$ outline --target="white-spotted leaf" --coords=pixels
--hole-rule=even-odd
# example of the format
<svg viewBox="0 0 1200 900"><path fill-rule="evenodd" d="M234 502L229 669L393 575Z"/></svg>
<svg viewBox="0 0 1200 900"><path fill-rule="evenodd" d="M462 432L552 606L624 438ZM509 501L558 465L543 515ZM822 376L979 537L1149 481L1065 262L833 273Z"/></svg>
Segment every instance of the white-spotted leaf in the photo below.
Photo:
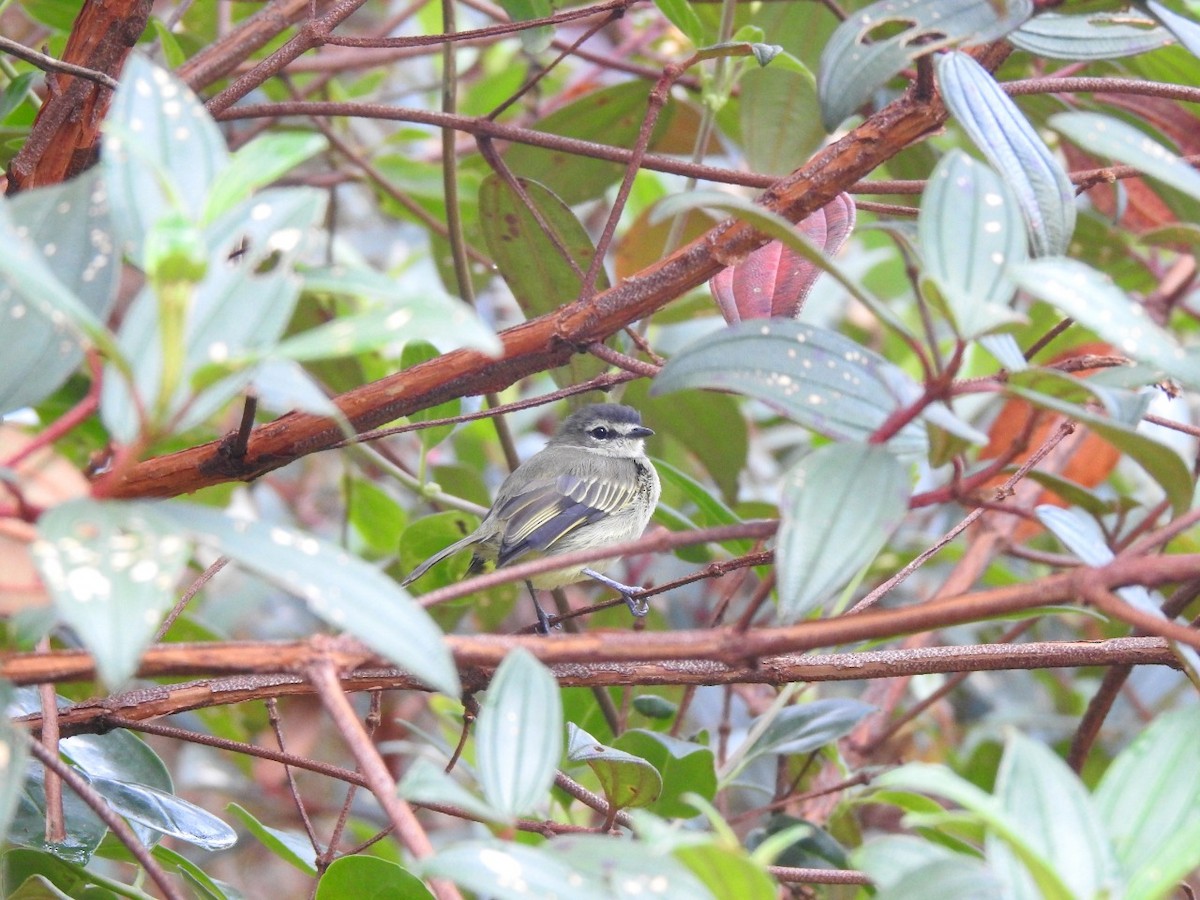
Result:
<svg viewBox="0 0 1200 900"><path fill-rule="evenodd" d="M835 332L784 318L744 322L700 339L672 358L656 378L652 391L653 395L686 388L707 388L728 391L756 398L804 426L840 441L867 441L893 412L920 397L920 389L905 373L874 353ZM895 453L924 454L928 443L922 423L909 421L886 445Z"/></svg>
<svg viewBox="0 0 1200 900"><path fill-rule="evenodd" d="M785 476L781 506L781 522L776 546L780 622L796 622L824 603L849 582L875 557L907 513L910 483L907 467L883 446L849 443L820 447L791 468Z"/></svg>
<svg viewBox="0 0 1200 900"><path fill-rule="evenodd" d="M114 301L119 270L103 184L97 172L90 171L66 183L24 191L0 203L7 216L0 212L0 228L5 249L0 256L0 330L5 336L5 365L0 374L0 414L40 401L63 383L83 358L80 328L72 325L64 310L55 310L47 304L47 293L67 292L100 323L106 317ZM47 291L45 281L59 282Z"/></svg>
<svg viewBox="0 0 1200 900"><path fill-rule="evenodd" d="M150 229L171 213L182 214L188 221L199 222L210 189L218 173L228 164L229 155L221 132L196 95L182 80L136 53L126 63L105 122L102 158L114 221L123 240L130 246L134 259L140 261L143 243Z"/></svg>
<svg viewBox="0 0 1200 900"><path fill-rule="evenodd" d="M1035 257L1064 253L1074 230L1076 215L1073 186L1063 168L1022 113L984 68L969 55L959 52L950 52L938 58L936 68L939 85L948 108L976 146L1003 178L1014 194L1024 217Z"/></svg>
<svg viewBox="0 0 1200 900"><path fill-rule="evenodd" d="M158 505L142 502L105 502L79 498L48 510L38 522L39 538L32 547L34 561L62 620L69 625L94 657L100 677L109 688L118 688L135 674L143 650L147 647L167 610L174 604L176 583L190 556L190 543L161 516Z"/></svg>
<svg viewBox="0 0 1200 900"><path fill-rule="evenodd" d="M457 697L460 688L457 671L440 629L410 595L379 570L337 546L302 532L261 522L230 518L217 510L188 504L172 503L157 507L158 514L169 519L176 530L189 534L197 542L213 548L246 569L302 598L317 617L352 635L384 657L436 689Z"/></svg>
<svg viewBox="0 0 1200 900"><path fill-rule="evenodd" d="M916 58L956 44L969 45L987 42L1002 36L1028 18L1034 8L1029 0L881 0L855 13L842 22L826 44L820 59L818 85L824 124L829 131L868 101L875 92Z"/></svg>
<svg viewBox="0 0 1200 900"><path fill-rule="evenodd" d="M954 150L940 161L932 173L921 202L918 232L927 277L932 279L951 312L959 335L970 339L1021 319L1008 305L1017 287L1006 274L1006 267L1027 259L1027 238L1019 208L1001 178L988 166L977 162L961 151Z"/></svg>
<svg viewBox="0 0 1200 900"><path fill-rule="evenodd" d="M515 647L496 670L485 696L476 726L476 763L485 798L492 807L509 817L525 813L546 801L562 754L563 742L563 713L558 684L548 669L526 650Z"/></svg>

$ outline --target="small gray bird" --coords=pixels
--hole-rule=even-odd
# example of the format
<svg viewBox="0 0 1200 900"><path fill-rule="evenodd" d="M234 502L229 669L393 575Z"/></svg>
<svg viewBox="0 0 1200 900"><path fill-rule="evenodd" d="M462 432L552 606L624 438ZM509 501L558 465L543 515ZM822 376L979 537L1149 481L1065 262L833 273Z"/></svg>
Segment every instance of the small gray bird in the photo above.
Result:
<svg viewBox="0 0 1200 900"><path fill-rule="evenodd" d="M565 419L547 446L516 468L504 481L489 512L475 531L424 561L401 583L407 587L442 559L470 546L475 550L467 575L479 574L488 561L501 567L519 560L551 556L633 540L643 534L662 492L657 472L645 454L644 439L654 432L641 424L640 414L631 407L615 404L594 404L582 408ZM649 606L631 597L639 588L625 585L599 573L614 562L613 558L537 575L527 583L530 588L550 589L591 578L619 592L635 616L646 616ZM534 595L540 632L549 631L549 619Z"/></svg>

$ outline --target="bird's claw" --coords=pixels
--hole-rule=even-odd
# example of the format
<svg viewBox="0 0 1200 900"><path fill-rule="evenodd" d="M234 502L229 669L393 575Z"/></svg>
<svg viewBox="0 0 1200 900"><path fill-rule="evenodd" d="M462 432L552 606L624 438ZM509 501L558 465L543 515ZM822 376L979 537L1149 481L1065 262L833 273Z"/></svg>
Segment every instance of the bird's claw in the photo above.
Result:
<svg viewBox="0 0 1200 900"><path fill-rule="evenodd" d="M648 615L650 609L648 601L623 593L623 597L632 615L638 618L643 618Z"/></svg>

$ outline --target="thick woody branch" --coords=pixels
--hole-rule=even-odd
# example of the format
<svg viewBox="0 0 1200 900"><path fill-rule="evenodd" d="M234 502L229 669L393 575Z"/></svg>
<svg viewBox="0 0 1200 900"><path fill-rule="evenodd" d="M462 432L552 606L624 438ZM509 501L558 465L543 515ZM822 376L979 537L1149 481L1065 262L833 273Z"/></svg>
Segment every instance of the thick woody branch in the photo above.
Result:
<svg viewBox="0 0 1200 900"><path fill-rule="evenodd" d="M585 302L570 303L559 310L501 333L502 355L497 360L475 351L456 351L341 395L335 402L357 430L366 430L450 399L503 390L522 378L562 365L573 355L662 307L764 244L768 238L743 222L728 220L663 260ZM307 454L330 447L342 438L337 425L327 418L294 412L254 430L244 457L231 459L217 441L131 466L96 487L98 492L115 497L173 496L231 480L251 480ZM943 122L947 114L940 101L918 102L907 94L819 153L812 161L765 192L760 204L792 221L800 220ZM1008 51L1002 47L985 50L983 64L994 67Z"/></svg>

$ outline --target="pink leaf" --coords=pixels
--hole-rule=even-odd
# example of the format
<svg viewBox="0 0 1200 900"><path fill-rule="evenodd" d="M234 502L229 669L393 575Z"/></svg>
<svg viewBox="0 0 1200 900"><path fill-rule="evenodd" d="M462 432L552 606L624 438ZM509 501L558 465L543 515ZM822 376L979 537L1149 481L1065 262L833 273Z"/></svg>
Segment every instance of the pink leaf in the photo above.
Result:
<svg viewBox="0 0 1200 900"><path fill-rule="evenodd" d="M823 270L804 259L779 241L772 241L749 255L745 260L721 271L710 280L710 289L727 322L731 324L747 319L775 317L797 318L812 286ZM851 232L855 221L855 206L850 196L844 193L797 224L796 228L828 256L834 256Z"/></svg>

